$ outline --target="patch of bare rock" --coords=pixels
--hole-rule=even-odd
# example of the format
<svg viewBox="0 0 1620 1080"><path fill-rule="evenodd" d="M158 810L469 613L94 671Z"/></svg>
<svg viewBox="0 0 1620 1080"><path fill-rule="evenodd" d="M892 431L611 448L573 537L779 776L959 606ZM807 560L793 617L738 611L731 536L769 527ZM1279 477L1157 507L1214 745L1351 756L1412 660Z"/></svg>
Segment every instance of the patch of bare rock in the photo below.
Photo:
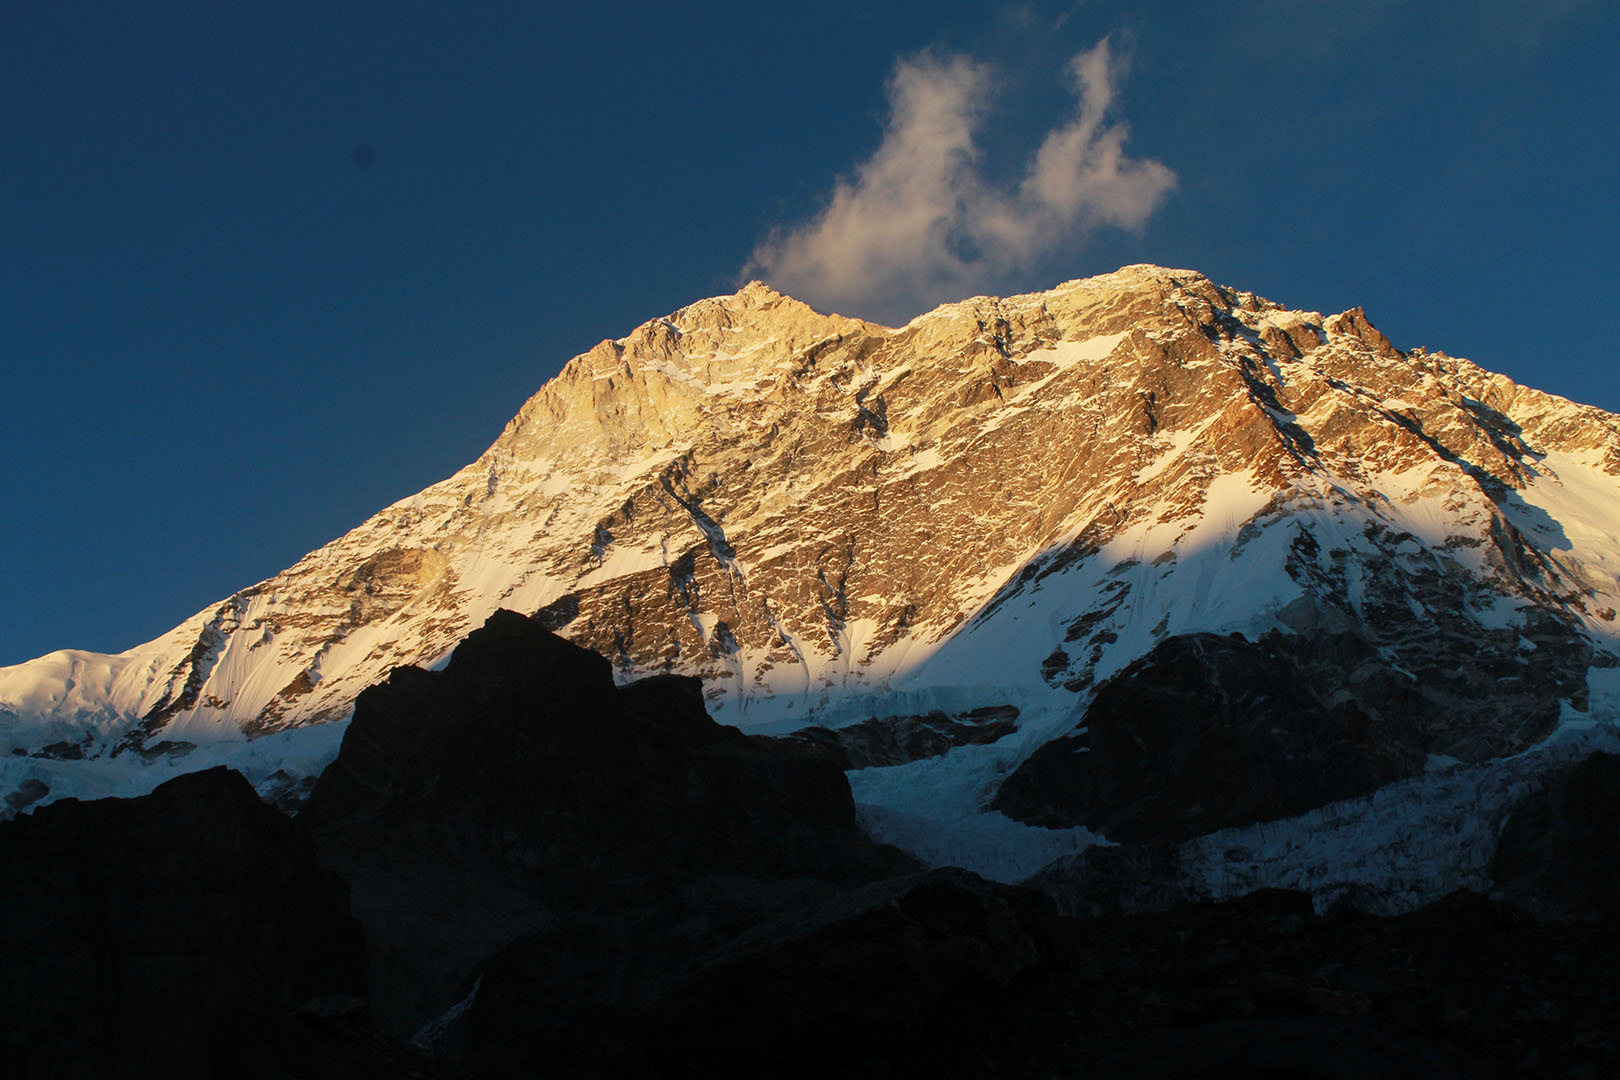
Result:
<svg viewBox="0 0 1620 1080"><path fill-rule="evenodd" d="M1478 634L1433 635L1395 645L1367 632L1242 635L1190 634L1169 637L1099 687L1076 730L1037 749L1000 787L990 805L1016 819L1043 827L1085 826L1123 843L1170 844L1232 826L1284 819L1419 773L1432 754L1474 762L1525 750L1556 727L1561 698L1584 699L1593 649L1566 623L1549 617L1530 620L1538 645L1528 650Z"/></svg>

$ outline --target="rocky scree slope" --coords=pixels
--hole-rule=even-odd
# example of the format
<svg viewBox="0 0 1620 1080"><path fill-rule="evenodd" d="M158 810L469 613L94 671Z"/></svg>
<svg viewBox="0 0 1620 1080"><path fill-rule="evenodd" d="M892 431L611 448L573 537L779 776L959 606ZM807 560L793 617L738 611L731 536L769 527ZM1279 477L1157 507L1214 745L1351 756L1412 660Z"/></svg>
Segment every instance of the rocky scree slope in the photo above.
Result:
<svg viewBox="0 0 1620 1080"><path fill-rule="evenodd" d="M942 765L892 762L851 775L868 818L923 853L980 811L1026 757L1034 764L996 805L1024 820L1128 835L1171 837L1320 804L1441 762L1475 762L1525 749L1574 717L1611 718L1620 562L1620 419L1538 392L1441 353L1396 350L1358 308L1325 318L1218 285L1194 272L1139 265L1035 294L950 303L897 329L819 313L760 284L692 305L578 356L533 397L479 461L152 642L116 656L62 651L0 672L4 784L17 808L79 789L134 784L140 761L186 767L286 739L242 765L262 790L284 789L330 760L334 738L292 763L295 736L348 716L361 689L399 664L434 664L497 606L517 609L610 658L621 680L664 671L699 676L718 719L764 733L904 716L1015 715L1018 730L992 744L956 738ZM1152 690L1165 671L1161 649L1193 656L1223 705L1201 722L1206 744L1233 764L1303 754L1302 765L1348 751L1348 763L1311 791L1272 782L1123 817L1089 797L1052 804L1052 789L1103 793L1096 779L1040 778L1036 748L1087 727L1088 709ZM1232 718L1254 695L1227 675L1259 662L1290 686L1311 686L1304 745L1282 744ZM1111 776L1137 763L1093 758ZM1130 805L1148 797L1115 778Z"/></svg>

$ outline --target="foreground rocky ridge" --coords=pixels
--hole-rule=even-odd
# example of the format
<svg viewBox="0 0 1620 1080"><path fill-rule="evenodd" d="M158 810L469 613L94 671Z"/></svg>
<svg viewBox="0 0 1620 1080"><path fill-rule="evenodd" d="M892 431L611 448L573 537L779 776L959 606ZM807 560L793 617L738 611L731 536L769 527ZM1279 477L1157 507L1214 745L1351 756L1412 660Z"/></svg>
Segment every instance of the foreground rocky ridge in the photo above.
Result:
<svg viewBox="0 0 1620 1080"><path fill-rule="evenodd" d="M320 867L306 830L262 802L239 773L215 768L176 778L142 799L88 801L66 800L0 826L0 876L8 885L0 926L0 1071L14 1077L202 1076L214 1041L231 1022L272 1023L302 1008L314 1014L361 1005L366 992L365 945L360 925L350 916L348 887L337 875Z"/></svg>
<svg viewBox="0 0 1620 1080"><path fill-rule="evenodd" d="M347 716L360 690L400 663L434 663L497 606L517 608L611 659L619 679L668 671L700 676L718 716L762 732L990 708L1017 709L1017 727L957 794L964 802L1051 739L1074 731L1107 682L1170 641L1236 633L1319 685L1322 703L1353 693L1373 737L1356 752L1364 785L1411 774L1432 756L1469 762L1524 749L1582 710L1613 718L1614 688L1591 683L1615 654L1614 608L1620 603L1620 424L1612 415L1536 392L1441 353L1396 350L1358 309L1327 317L1288 309L1186 271L1136 266L1041 293L950 304L896 329L821 314L759 285L690 306L576 358L529 402L479 461L157 640L116 658L63 652L0 673L0 730L15 755L0 761L8 789L22 804L77 790L78 755L98 763L203 761L211 740L292 730ZM1016 813L1045 821L1102 822L1091 804ZM1276 813L1350 792L1342 783L1276 802ZM1250 792L1208 820L1236 822L1265 800Z"/></svg>
<svg viewBox="0 0 1620 1080"><path fill-rule="evenodd" d="M663 678L616 690L601 662L514 613L499 613L461 645L443 672L402 671L364 696L340 755L295 821L261 804L240 776L218 769L179 778L145 799L59 803L0 826L0 877L30 884L10 904L0 940L0 1064L8 1076L472 1077L1061 1075L1588 1076L1620 1069L1613 1022L1620 984L1606 958L1620 942L1613 877L1620 860L1618 757L1593 755L1523 801L1503 835L1495 873L1503 896L1531 900L1548 922L1470 892L1396 919L1316 909L1307 895L1273 890L1224 904L1165 903L1161 894L1080 910L1073 894L994 884L960 869L921 871L855 829L850 791L823 746L745 736L710 722L690 684ZM1148 856L1118 879L1150 887L1160 867Z"/></svg>
<svg viewBox="0 0 1620 1080"><path fill-rule="evenodd" d="M568 934L598 932L621 938L630 912L650 912L706 879L733 878L740 893L755 879L856 883L912 865L903 855L869 843L858 833L849 787L836 764L787 744L745 736L708 718L696 680L664 675L616 688L606 660L565 641L525 616L500 610L461 644L441 672L404 667L362 696L338 758L324 773L298 818L310 831L323 860L352 882L355 909L366 922L373 960L374 1009L383 1026L407 1036L444 1009L481 959L510 940L570 919ZM608 928L584 931L605 910Z"/></svg>

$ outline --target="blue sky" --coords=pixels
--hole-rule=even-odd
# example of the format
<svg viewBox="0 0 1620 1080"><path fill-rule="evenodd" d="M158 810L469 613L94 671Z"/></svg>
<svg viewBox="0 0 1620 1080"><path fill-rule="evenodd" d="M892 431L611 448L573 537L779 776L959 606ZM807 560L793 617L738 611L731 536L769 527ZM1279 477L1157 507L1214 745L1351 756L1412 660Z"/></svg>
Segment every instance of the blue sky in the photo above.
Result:
<svg viewBox="0 0 1620 1080"><path fill-rule="evenodd" d="M1612 274L1620 241L1620 7L1603 1L1110 3L890 4L619 6L600 12L538 4L107 2L13 0L0 15L1 348L7 403L0 434L0 665L68 646L116 652L154 636L477 457L519 405L573 354L753 273L850 314L895 318L964 292L1029 290L1141 260L1188 267L1295 306L1335 311L1360 304L1397 345L1439 347L1543 389L1620 411ZM955 209L943 244L905 234L877 251L860 237L931 197ZM1081 152L1041 200L1024 180L1053 133ZM899 113L925 107L944 117L944 141L923 140ZM1114 173L1080 175L1105 143L1119 152ZM1076 57L1092 79L1077 96Z"/></svg>

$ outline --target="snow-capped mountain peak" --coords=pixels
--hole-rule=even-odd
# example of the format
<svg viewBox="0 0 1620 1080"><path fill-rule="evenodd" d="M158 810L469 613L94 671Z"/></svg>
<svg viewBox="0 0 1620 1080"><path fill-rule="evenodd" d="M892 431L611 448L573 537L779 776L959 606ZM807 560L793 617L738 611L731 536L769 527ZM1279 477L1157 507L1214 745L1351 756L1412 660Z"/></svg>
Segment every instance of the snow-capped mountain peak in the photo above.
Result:
<svg viewBox="0 0 1620 1080"><path fill-rule="evenodd" d="M358 693L399 664L434 664L499 606L529 613L612 659L623 678L669 670L702 675L717 718L770 733L879 715L996 706L1018 710L1019 731L997 745L949 755L979 770L940 769L931 814L976 814L999 778L1042 742L1073 727L1099 685L1168 638L1199 633L1350 635L1378 670L1535 670L1472 717L1436 704L1427 751L1465 761L1524 748L1591 699L1586 672L1614 651L1620 579L1620 417L1525 388L1444 353L1396 349L1357 307L1327 318L1223 287L1192 271L1133 266L1035 294L949 303L896 329L818 312L759 283L690 305L576 357L529 400L479 460L155 640L115 656L64 651L0 671L0 725L10 791L31 778L60 792L73 754L109 763L206 761L249 740L345 719ZM875 778L857 796L899 813Z"/></svg>

